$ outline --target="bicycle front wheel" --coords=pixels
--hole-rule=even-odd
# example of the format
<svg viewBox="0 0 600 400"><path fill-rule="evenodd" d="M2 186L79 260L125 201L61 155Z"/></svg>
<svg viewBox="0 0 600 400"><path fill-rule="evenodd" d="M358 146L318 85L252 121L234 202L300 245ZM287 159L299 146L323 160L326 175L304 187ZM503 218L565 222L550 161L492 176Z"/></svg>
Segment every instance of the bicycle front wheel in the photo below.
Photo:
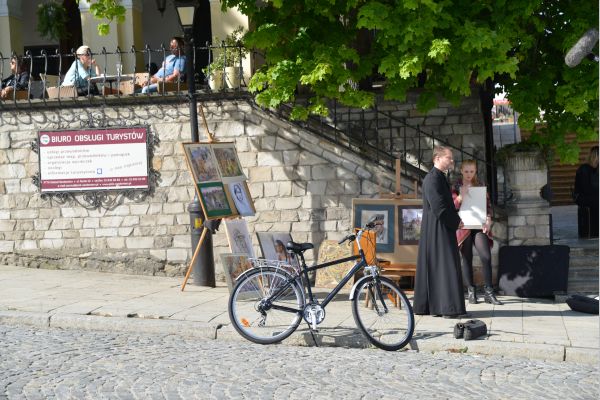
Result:
<svg viewBox="0 0 600 400"><path fill-rule="evenodd" d="M414 331L414 315L407 297L392 281L384 277L372 277L361 281L354 291L352 307L354 319L358 327L370 342L379 348L390 351L398 350L410 342Z"/></svg>
<svg viewBox="0 0 600 400"><path fill-rule="evenodd" d="M304 304L304 297L302 289L296 280L292 280L290 275L275 268L258 268L242 277L234 288L229 301L229 315L231 323L241 336L255 343L262 344L270 344L282 341L293 333L300 323Z"/></svg>

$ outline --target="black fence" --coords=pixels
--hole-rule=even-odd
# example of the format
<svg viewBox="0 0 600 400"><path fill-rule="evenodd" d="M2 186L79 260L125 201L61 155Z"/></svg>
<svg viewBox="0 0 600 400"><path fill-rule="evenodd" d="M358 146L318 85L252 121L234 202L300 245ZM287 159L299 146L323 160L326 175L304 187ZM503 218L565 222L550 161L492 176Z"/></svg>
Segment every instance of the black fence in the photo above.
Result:
<svg viewBox="0 0 600 400"><path fill-rule="evenodd" d="M88 87L74 94L73 90L67 90L63 82L66 73L77 57L75 50L67 53L49 52L44 49L37 51L28 50L22 55L13 53L9 55L0 53L0 78L5 86L13 75L13 70L9 67L11 59L17 61L17 74L27 72L29 76L26 88L22 87L1 99L0 103L23 101L39 99L68 98L86 96L140 96L143 82L147 80L161 68L165 59L172 54L168 47L152 48L147 45L140 50L133 47L126 52L118 48L114 51L108 51L104 48L99 52L94 52L90 54L101 68L102 73L89 82ZM211 89L209 82L212 77L218 76L217 88L212 90L219 90L223 86L237 91L244 83L243 61L251 55L241 46L229 46L224 44L214 45L207 43L203 46L192 46L191 56L193 60L195 87L200 90ZM187 92L188 77L184 75L181 79L168 86L164 86L165 81L163 76L161 88L158 93L162 95L180 94ZM225 71L231 66L239 78L233 79L233 83L228 85L232 73ZM128 90L122 90L124 82L130 82ZM94 90L93 85L108 89ZM48 90L51 88L61 88L62 90ZM185 56L182 48L179 55ZM93 67L89 65L90 76ZM24 66L23 71L19 70L20 66ZM186 63L190 62L186 57Z"/></svg>

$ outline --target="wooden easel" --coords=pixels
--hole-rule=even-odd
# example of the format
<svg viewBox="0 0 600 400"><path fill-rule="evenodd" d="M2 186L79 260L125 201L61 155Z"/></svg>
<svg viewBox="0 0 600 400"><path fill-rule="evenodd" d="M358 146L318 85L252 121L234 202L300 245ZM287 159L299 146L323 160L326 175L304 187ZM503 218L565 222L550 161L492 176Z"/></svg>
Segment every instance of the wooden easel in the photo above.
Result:
<svg viewBox="0 0 600 400"><path fill-rule="evenodd" d="M395 167L395 193L383 193L381 187L381 183L382 182L378 181L379 197L383 199L417 199L418 195L417 188L418 190L417 181L414 181L414 189L413 187L414 194L412 195L403 194L401 186L401 160L396 158Z"/></svg>
<svg viewBox="0 0 600 400"><path fill-rule="evenodd" d="M198 255L200 249L205 239L208 228L203 225L203 230L195 250L192 257L191 261L187 269L185 277L182 286L181 291L184 291L186 285L190 275L193 268L194 263ZM214 136L209 130L208 127L203 109L202 103L198 103L198 108L200 112L205 130L206 134L208 138L208 142L211 143L215 141ZM204 221L201 222L204 223Z"/></svg>

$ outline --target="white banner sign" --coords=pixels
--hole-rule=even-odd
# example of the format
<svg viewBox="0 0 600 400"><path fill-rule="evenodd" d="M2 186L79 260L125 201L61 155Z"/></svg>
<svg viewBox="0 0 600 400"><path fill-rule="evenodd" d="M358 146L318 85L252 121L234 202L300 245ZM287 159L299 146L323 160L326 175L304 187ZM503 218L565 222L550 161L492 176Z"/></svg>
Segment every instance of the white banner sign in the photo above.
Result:
<svg viewBox="0 0 600 400"><path fill-rule="evenodd" d="M98 130L48 131L39 131L40 186L42 192L61 192L95 190L122 189L148 189L148 179L147 128L141 127Z"/></svg>

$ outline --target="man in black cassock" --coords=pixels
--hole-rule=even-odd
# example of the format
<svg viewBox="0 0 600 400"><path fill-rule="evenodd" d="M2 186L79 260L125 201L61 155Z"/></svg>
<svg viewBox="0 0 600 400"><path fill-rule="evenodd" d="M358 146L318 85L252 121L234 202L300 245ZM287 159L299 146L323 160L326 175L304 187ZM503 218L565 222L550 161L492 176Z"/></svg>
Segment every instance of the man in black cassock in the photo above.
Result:
<svg viewBox="0 0 600 400"><path fill-rule="evenodd" d="M444 172L452 166L453 160L451 149L444 147L435 147L433 154L433 160L434 166L424 179L422 187L423 199L423 211L421 232L417 263L413 309L415 314L441 316L455 318L465 314L465 307L460 266L460 258L456 235L456 230L463 225L453 202L450 187Z"/></svg>

